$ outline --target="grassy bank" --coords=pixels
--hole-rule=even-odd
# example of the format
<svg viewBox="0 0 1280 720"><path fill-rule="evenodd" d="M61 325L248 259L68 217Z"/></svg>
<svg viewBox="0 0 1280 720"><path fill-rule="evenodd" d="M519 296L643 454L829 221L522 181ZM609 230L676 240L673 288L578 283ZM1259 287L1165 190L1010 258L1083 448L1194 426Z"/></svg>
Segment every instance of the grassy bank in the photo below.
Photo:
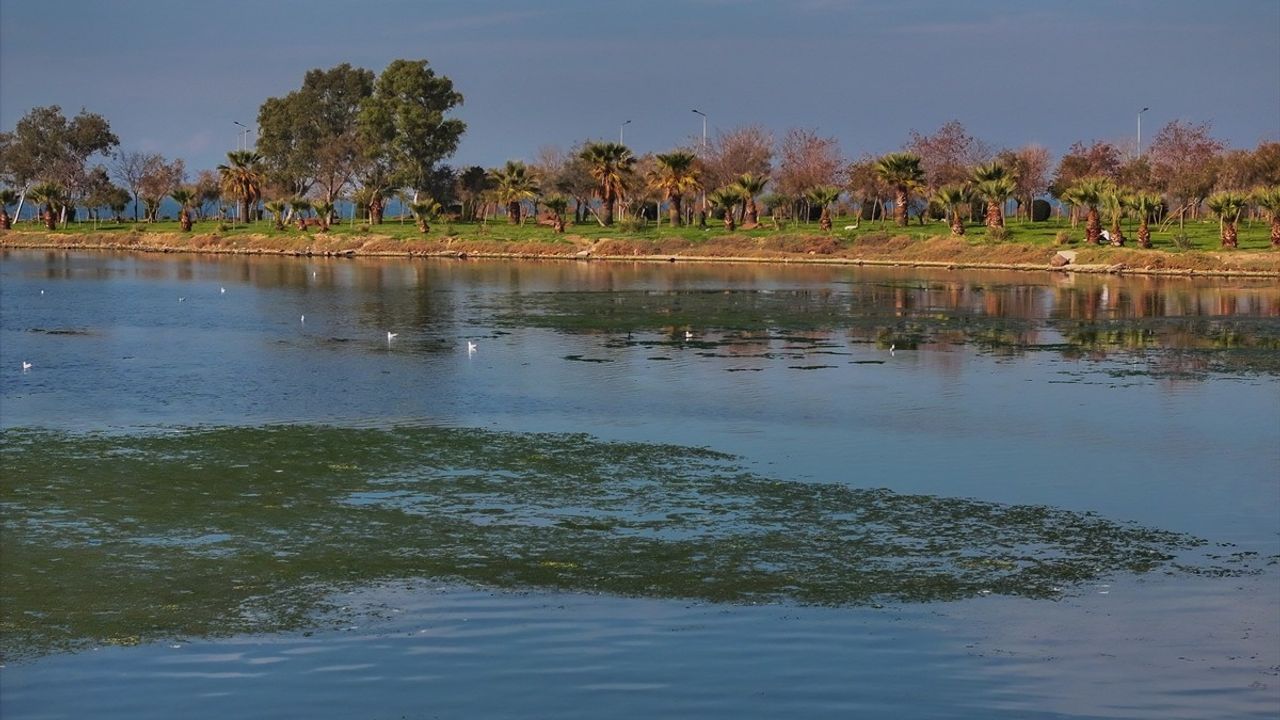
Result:
<svg viewBox="0 0 1280 720"><path fill-rule="evenodd" d="M962 238L951 237L944 223L899 228L887 223L836 219L835 232L822 233L816 224L793 223L727 232L719 222L707 228L625 224L606 229L594 223L571 226L563 236L537 224L438 222L425 235L410 221L393 218L378 226L342 223L321 234L317 228L276 230L269 220L245 225L203 221L190 233L182 233L176 222L133 224L74 224L52 231L27 223L0 236L0 247L61 247L167 252L201 252L415 256L454 255L620 259L626 258L893 263L972 267L1046 268L1060 249L1076 251L1071 267L1081 270L1121 269L1132 272L1254 273L1280 275L1280 253L1271 251L1267 225L1260 222L1240 224L1240 249L1220 250L1217 221L1187 223L1183 239L1174 241L1179 229L1153 229L1153 250L1135 248L1136 228L1126 228L1128 247L1088 246L1082 242L1084 231L1058 219L1043 223L1010 222L1004 239L991 238L982 226L972 226Z"/></svg>

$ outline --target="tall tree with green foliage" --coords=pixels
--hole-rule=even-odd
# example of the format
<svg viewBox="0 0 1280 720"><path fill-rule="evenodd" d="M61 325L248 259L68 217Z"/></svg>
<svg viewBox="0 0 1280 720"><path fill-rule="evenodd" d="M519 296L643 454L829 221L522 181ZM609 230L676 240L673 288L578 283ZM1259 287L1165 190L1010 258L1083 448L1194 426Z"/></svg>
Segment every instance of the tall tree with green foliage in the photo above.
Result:
<svg viewBox="0 0 1280 720"><path fill-rule="evenodd" d="M1004 217L1003 208L1005 204L1014 194L1017 188L1014 176L1005 165L998 163L987 163L974 167L970 175L975 194L986 202L985 226L989 228L1004 227Z"/></svg>
<svg viewBox="0 0 1280 720"><path fill-rule="evenodd" d="M647 180L650 187L663 193L669 204L669 215L672 226L682 225L682 199L686 193L695 192L701 189L700 174L696 161L696 157L693 153L681 151L654 155L654 167Z"/></svg>
<svg viewBox="0 0 1280 720"><path fill-rule="evenodd" d="M610 142L590 143L580 152L580 156L587 164L589 173L596 182L596 192L602 203L602 213L600 220L602 225L609 226L613 224L615 204L623 195L629 177L636 160L631 150L624 145Z"/></svg>
<svg viewBox="0 0 1280 720"><path fill-rule="evenodd" d="M875 164L876 173L895 190L895 220L898 225L904 227L908 225L908 210L911 194L924 178L920 157L912 153L898 152L882 156Z"/></svg>
<svg viewBox="0 0 1280 720"><path fill-rule="evenodd" d="M56 183L61 189L62 209L71 196L76 195L86 181L88 161L95 155L107 153L120 144L106 119L100 115L83 110L70 120L63 115L60 106L35 107L17 122L12 132L0 133L0 180L16 188L26 188L35 183ZM20 193L19 205L23 198Z"/></svg>
<svg viewBox="0 0 1280 720"><path fill-rule="evenodd" d="M437 76L425 60L400 60L392 62L376 79L371 96L363 101L357 122L367 161L375 166L369 174L384 178L389 188L408 187L416 192L429 187L435 164L454 153L466 126L460 119L446 117L448 113L463 102L463 96L454 89L452 81L447 76Z"/></svg>
<svg viewBox="0 0 1280 720"><path fill-rule="evenodd" d="M258 120L259 134L256 149L263 157L265 167L286 185L292 193L306 194L314 184L320 187L323 199L332 202L352 179L362 154L357 131L357 121L364 101L373 94L375 75L372 71L344 63L327 70L313 69L305 74L301 88L279 98L268 98L259 109Z"/></svg>
<svg viewBox="0 0 1280 720"><path fill-rule="evenodd" d="M707 194L707 200L712 206L723 210L724 216L723 220L725 229L731 232L736 229L735 217L735 210L738 203L742 201L742 196L739 190L731 186L725 186Z"/></svg>

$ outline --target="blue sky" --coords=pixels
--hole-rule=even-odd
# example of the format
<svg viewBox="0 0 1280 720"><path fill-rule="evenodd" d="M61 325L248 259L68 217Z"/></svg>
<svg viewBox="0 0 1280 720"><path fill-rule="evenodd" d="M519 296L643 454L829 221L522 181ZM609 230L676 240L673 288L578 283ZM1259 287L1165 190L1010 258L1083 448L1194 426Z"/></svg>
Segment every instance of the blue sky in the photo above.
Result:
<svg viewBox="0 0 1280 720"><path fill-rule="evenodd" d="M790 127L808 127L838 138L847 157L898 149L913 128L928 133L952 118L997 148L1040 142L1058 154L1076 140L1133 141L1137 110L1151 106L1142 123L1145 140L1169 120L1211 121L1215 135L1240 148L1280 138L1280 0L1017 0L957 2L950 0L665 0L631 1L370 0L359 3L324 0L181 2L146 0L0 0L0 128L9 129L34 105L60 104L69 115L83 107L107 116L125 148L183 157L191 170L215 166L237 143L235 120L252 125L262 100L297 89L306 70L345 62L379 71L395 58L425 58L467 98L456 114L469 125L453 164L497 165L507 159L531 159L542 145L568 146L588 138L615 138L626 119L626 142L639 152L667 150L702 131L695 107L707 112L712 130L757 122L780 134Z"/></svg>

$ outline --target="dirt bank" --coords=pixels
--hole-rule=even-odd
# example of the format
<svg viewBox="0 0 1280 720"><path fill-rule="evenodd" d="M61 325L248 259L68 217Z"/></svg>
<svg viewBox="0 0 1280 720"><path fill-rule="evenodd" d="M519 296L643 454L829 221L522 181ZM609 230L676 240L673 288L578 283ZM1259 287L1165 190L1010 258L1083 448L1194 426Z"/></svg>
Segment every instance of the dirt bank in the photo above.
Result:
<svg viewBox="0 0 1280 720"><path fill-rule="evenodd" d="M8 231L0 234L0 248L49 248L174 253L260 254L306 256L457 257L631 261L712 261L890 265L907 265L952 268L979 268L1185 275L1217 275L1280 277L1280 251L1178 252L1106 247L1073 246L1063 254L1072 256L1068 265L1055 267L1056 248L1016 243L971 244L962 239L939 237L923 240L888 234L868 234L851 241L831 237L799 234L771 237L722 236L696 241L674 238L655 239L603 238L594 241L571 234L551 243L450 238L401 239L376 235L299 234L291 236L202 233L194 234L148 232L60 233Z"/></svg>

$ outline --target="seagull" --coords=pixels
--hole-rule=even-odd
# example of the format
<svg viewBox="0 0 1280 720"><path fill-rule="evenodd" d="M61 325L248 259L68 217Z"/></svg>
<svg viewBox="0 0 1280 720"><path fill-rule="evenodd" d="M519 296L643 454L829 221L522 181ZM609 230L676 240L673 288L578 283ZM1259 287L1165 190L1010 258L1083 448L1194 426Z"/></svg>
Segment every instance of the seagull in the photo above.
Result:
<svg viewBox="0 0 1280 720"><path fill-rule="evenodd" d="M29 370L33 367L31 362L23 361L22 364L22 369L24 373Z"/></svg>
<svg viewBox="0 0 1280 720"><path fill-rule="evenodd" d="M45 290L41 289L40 292L41 295L43 295L45 294Z"/></svg>
<svg viewBox="0 0 1280 720"><path fill-rule="evenodd" d="M891 355L891 357L895 355L896 344L891 344L889 351Z"/></svg>
<svg viewBox="0 0 1280 720"><path fill-rule="evenodd" d="M227 293L226 292L225 286L220 288L220 293L223 294Z"/></svg>
<svg viewBox="0 0 1280 720"><path fill-rule="evenodd" d="M313 271L313 275L312 273L313 279L317 277L317 271Z"/></svg>
<svg viewBox="0 0 1280 720"><path fill-rule="evenodd" d="M476 344L472 341L468 341L467 344L468 355L476 353L477 348Z"/></svg>
<svg viewBox="0 0 1280 720"><path fill-rule="evenodd" d="M398 333L394 333L389 331L387 333L387 338L388 344L393 338L397 337Z"/></svg>
<svg viewBox="0 0 1280 720"><path fill-rule="evenodd" d="M300 323L305 324L305 314L304 314L300 316Z"/></svg>
<svg viewBox="0 0 1280 720"><path fill-rule="evenodd" d="M184 296L178 298L178 302L184 302L186 299L186 297Z"/></svg>
<svg viewBox="0 0 1280 720"><path fill-rule="evenodd" d="M691 331L686 330L684 336L686 340L693 339L694 335Z"/></svg>

